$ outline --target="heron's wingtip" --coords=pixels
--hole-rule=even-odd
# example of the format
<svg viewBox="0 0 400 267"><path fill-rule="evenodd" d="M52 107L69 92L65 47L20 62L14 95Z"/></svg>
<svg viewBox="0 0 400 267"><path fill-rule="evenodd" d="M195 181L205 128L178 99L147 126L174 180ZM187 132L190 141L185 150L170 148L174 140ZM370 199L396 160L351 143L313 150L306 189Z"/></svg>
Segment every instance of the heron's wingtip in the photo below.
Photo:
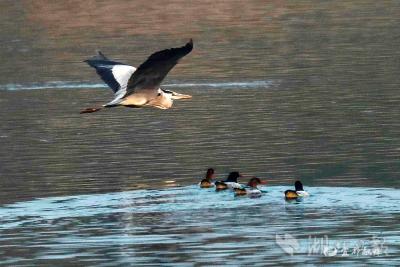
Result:
<svg viewBox="0 0 400 267"><path fill-rule="evenodd" d="M96 50L96 55L91 57L91 58L84 60L83 62L89 63L90 61L97 60L108 60L108 59L100 50Z"/></svg>
<svg viewBox="0 0 400 267"><path fill-rule="evenodd" d="M191 38L190 37L189 42L184 46L189 49L190 52L193 48L193 39Z"/></svg>
<svg viewBox="0 0 400 267"><path fill-rule="evenodd" d="M97 54L99 57L106 58L106 57L100 50L96 50Z"/></svg>

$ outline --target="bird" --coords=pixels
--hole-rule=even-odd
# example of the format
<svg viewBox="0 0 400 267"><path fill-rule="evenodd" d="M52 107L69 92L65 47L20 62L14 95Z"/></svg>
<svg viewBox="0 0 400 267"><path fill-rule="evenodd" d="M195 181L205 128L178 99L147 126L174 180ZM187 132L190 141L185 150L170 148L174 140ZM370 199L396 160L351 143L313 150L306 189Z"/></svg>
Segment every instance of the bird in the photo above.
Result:
<svg viewBox="0 0 400 267"><path fill-rule="evenodd" d="M267 182L260 179L256 177L254 177L250 179L246 186L244 186L240 188L234 188L235 197L236 196L248 196L252 198L261 197L263 191L258 188L258 185L263 184L264 186Z"/></svg>
<svg viewBox="0 0 400 267"><path fill-rule="evenodd" d="M230 173L225 181L219 181L215 182L216 191L219 191L228 189L241 188L242 186L238 183L237 179L242 176L240 173L235 171Z"/></svg>
<svg viewBox="0 0 400 267"><path fill-rule="evenodd" d="M304 190L301 181L296 181L295 184L295 190L286 190L284 193L286 199L288 200L295 199L303 197L308 197L309 195L309 193Z"/></svg>
<svg viewBox="0 0 400 267"><path fill-rule="evenodd" d="M205 179L201 180L201 182L199 184L200 188L210 188L214 186L215 186L212 180L215 176L215 172L213 168L209 168L207 171Z"/></svg>
<svg viewBox="0 0 400 267"><path fill-rule="evenodd" d="M99 50L97 55L84 61L90 66L94 68L100 77L114 92L114 99L101 107L87 108L81 111L80 114L96 112L104 108L109 108L119 106L123 106L133 108L147 107L148 106L163 109L167 109L171 108L173 104L173 100L180 99L191 99L192 95L181 94L173 91L160 88L160 84L169 72L179 61L182 58L191 52L193 48L193 41L191 38L187 44L181 47L166 49L154 53L136 69L135 67L109 59Z"/></svg>

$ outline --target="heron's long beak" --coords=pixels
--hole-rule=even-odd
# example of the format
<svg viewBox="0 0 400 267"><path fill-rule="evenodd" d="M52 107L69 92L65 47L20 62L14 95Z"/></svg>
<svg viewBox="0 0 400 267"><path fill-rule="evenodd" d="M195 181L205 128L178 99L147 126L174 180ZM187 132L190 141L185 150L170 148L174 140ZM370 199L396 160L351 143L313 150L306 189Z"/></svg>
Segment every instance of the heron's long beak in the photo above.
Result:
<svg viewBox="0 0 400 267"><path fill-rule="evenodd" d="M175 100L178 99L189 99L193 97L191 95L187 95L174 92L172 92L172 96L171 98Z"/></svg>

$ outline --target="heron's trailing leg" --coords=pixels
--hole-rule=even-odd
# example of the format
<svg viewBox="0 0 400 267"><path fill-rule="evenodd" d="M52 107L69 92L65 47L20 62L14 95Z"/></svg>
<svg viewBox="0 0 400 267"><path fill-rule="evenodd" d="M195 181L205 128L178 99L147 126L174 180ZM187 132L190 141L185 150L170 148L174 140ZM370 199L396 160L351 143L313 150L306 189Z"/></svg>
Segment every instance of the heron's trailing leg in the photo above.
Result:
<svg viewBox="0 0 400 267"><path fill-rule="evenodd" d="M119 106L118 104L106 104L108 105L104 105L101 107L87 108L81 111L80 110L80 114L89 113L91 113L99 111L103 109L104 108L109 108Z"/></svg>
<svg viewBox="0 0 400 267"><path fill-rule="evenodd" d="M89 113L97 112L98 111L102 109L104 107L99 107L97 108L87 108L80 111L80 114Z"/></svg>

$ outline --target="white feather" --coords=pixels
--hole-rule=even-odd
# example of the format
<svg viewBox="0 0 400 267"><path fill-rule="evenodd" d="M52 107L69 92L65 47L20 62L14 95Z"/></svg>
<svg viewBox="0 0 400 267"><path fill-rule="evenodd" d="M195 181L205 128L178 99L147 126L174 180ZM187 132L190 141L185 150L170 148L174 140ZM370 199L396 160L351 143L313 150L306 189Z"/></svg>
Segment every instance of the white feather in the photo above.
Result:
<svg viewBox="0 0 400 267"><path fill-rule="evenodd" d="M223 183L227 184L228 188L231 189L238 188L242 188L244 187L240 184L235 182L225 182Z"/></svg>
<svg viewBox="0 0 400 267"><path fill-rule="evenodd" d="M119 83L121 88L125 88L126 89L129 79L135 71L136 69L135 67L126 65L114 65L112 69L112 73L117 82Z"/></svg>
<svg viewBox="0 0 400 267"><path fill-rule="evenodd" d="M135 72L136 68L132 66L126 65L117 65L113 66L112 71L113 76L120 86L119 90L115 92L115 98L104 106L113 105L119 104L119 103L125 95L126 94L127 86L129 80L133 73Z"/></svg>
<svg viewBox="0 0 400 267"><path fill-rule="evenodd" d="M296 191L296 192L299 196L300 197L308 197L310 194L308 192L304 191Z"/></svg>

